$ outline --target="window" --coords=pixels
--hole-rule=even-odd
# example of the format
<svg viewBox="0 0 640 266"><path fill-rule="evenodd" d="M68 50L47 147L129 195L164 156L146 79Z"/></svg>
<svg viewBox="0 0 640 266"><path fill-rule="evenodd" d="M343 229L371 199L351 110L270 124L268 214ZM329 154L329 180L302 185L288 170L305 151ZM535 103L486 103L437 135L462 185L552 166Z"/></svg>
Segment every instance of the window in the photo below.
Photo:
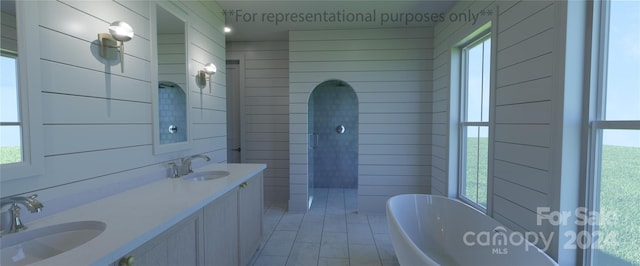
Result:
<svg viewBox="0 0 640 266"><path fill-rule="evenodd" d="M1 11L2 13L2 42L0 46L0 68L2 72L0 80L0 164L18 163L23 161L22 140L22 129L20 113L20 98L18 68L18 45L17 26L15 14L15 4L11 2L3 3Z"/></svg>
<svg viewBox="0 0 640 266"><path fill-rule="evenodd" d="M585 241L585 248L589 249L587 260L591 265L640 265L640 211L638 207L640 202L640 46L640 18L640 1L603 1L602 5L595 10L600 10L600 33L593 36L599 40L597 45L598 59L594 60L597 66L598 83L595 87L597 92L593 94L595 115L590 120L591 131L589 154L591 164L588 203L593 210L597 211L599 221L589 224L592 238Z"/></svg>
<svg viewBox="0 0 640 266"><path fill-rule="evenodd" d="M18 84L17 79L17 54L3 51L0 57L0 67L3 73L0 79L0 101L1 105L0 110L0 164L4 164L21 162L23 157L22 152L22 142L21 138L22 132L22 128L20 120Z"/></svg>
<svg viewBox="0 0 640 266"><path fill-rule="evenodd" d="M4 182L13 179L30 176L40 175L43 170L43 147L41 99L41 92L40 63L38 21L33 19L38 13L38 6L37 2L3 0L0 8L2 25L0 49L0 181Z"/></svg>
<svg viewBox="0 0 640 266"><path fill-rule="evenodd" d="M459 151L459 192L460 198L486 210L487 202L488 151L489 138L489 109L491 41L488 33L462 48L460 106Z"/></svg>

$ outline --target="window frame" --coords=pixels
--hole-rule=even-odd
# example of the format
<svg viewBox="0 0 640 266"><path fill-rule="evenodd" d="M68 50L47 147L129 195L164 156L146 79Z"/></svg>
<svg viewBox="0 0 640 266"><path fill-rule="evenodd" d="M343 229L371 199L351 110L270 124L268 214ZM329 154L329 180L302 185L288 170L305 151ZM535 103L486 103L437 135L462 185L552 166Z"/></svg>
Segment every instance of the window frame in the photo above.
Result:
<svg viewBox="0 0 640 266"><path fill-rule="evenodd" d="M602 159L603 135L605 130L636 130L640 131L640 120L606 120L606 91L608 64L610 11L610 0L593 1L592 12L592 27L591 54L592 58L590 70L593 82L590 86L590 92L587 101L589 112L587 118L588 126L587 169L587 173L585 207L590 210L600 213L600 207L601 167ZM595 249L590 248L583 253L583 265L594 265ZM584 227L591 235L595 234L598 229L597 225L591 224Z"/></svg>
<svg viewBox="0 0 640 266"><path fill-rule="evenodd" d="M41 97L42 90L40 68L40 62L38 6L37 2L16 0L16 18L18 45L18 90L20 119L21 127L22 161L0 165L0 181L4 182L31 176L42 175L44 166L44 143L42 131L43 123ZM1 191L3 195L11 193L9 191Z"/></svg>
<svg viewBox="0 0 640 266"><path fill-rule="evenodd" d="M487 167L487 197L486 202L487 206L483 206L470 198L464 196L466 188L466 169L467 163L466 159L467 147L467 128L472 127L487 127L489 148L490 149L492 138L490 133L491 127L492 89L492 81L490 80L488 89L489 91L487 122L471 122L467 121L468 85L468 50L480 43L492 38L492 31L489 29L483 31L475 36L469 41L460 46L460 83L458 129L458 155L457 198L462 201L487 214L489 206L489 179L490 166ZM488 70L488 75L492 80L493 76L492 69L494 62L492 47L489 46L491 53L488 55L491 61ZM487 157L488 159L487 164L491 163L489 157L490 151L487 151Z"/></svg>

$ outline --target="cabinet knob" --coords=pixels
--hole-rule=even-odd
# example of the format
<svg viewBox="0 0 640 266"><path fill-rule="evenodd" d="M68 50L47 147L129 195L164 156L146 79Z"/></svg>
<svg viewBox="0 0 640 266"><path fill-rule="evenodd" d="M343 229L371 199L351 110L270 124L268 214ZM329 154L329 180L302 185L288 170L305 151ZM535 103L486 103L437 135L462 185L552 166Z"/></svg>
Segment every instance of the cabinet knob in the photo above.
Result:
<svg viewBox="0 0 640 266"><path fill-rule="evenodd" d="M120 259L118 263L118 266L133 266L135 261L134 256L128 256Z"/></svg>
<svg viewBox="0 0 640 266"><path fill-rule="evenodd" d="M240 188L246 188L248 186L248 182L242 182L244 183L240 184Z"/></svg>

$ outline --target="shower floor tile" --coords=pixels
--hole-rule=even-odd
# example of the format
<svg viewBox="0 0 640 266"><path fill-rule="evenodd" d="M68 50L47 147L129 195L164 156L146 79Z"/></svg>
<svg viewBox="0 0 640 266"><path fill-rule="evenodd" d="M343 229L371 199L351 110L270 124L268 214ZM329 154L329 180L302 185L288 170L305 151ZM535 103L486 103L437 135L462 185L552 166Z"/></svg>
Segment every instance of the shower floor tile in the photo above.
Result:
<svg viewBox="0 0 640 266"><path fill-rule="evenodd" d="M314 201L310 211L304 214L294 213L287 213L285 204L270 204L266 207L263 245L256 255L253 265L259 266L266 265L309 265L313 266L328 265L398 265L397 259L393 250L387 227L385 215L362 215L357 213L356 208L357 193L355 189L335 189L317 188L314 192Z"/></svg>

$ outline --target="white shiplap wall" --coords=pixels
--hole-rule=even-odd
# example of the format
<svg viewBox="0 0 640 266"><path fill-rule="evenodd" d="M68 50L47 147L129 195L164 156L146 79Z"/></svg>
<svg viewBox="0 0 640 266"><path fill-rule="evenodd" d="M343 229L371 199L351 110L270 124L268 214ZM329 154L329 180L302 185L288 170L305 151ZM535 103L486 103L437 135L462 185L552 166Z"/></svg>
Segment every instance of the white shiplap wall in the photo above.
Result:
<svg viewBox="0 0 640 266"><path fill-rule="evenodd" d="M471 35L490 20L490 16L483 16L474 24L470 22L447 20L436 25L434 29L434 55L433 74L434 78L433 85L433 115L432 120L433 124L432 176L432 194L450 196L455 192L455 180L450 180L450 175L455 175L457 166L453 165L456 157L455 144L457 140L456 123L459 119L457 109L460 95L450 89L457 86L458 76L451 71L459 66L459 58L454 58L455 52L453 48L468 41L467 37ZM495 2L481 1L462 1L454 6L449 13L478 12L483 9L495 11ZM454 152L449 152L450 148L454 148Z"/></svg>
<svg viewBox="0 0 640 266"><path fill-rule="evenodd" d="M498 220L518 231L539 231L536 222L536 207L551 206L549 195L551 188L551 126L551 93L553 76L556 69L553 64L554 48L553 44L556 19L556 8L554 3L546 1L522 2L499 8L496 73L495 134L493 216Z"/></svg>
<svg viewBox="0 0 640 266"><path fill-rule="evenodd" d="M185 63L185 34L174 33L172 34L159 34L158 37L158 81L171 81L176 83L182 88L186 88L187 79Z"/></svg>
<svg viewBox="0 0 640 266"><path fill-rule="evenodd" d="M306 211L308 178L307 161L308 99L314 88L325 80L338 79L347 82L356 91L359 102L359 146L358 209L362 212L384 212L386 199L394 195L408 193L426 193L430 191L430 163L432 92L432 28L423 28L298 31L290 32L289 72L290 152L290 187L289 210L294 211Z"/></svg>
<svg viewBox="0 0 640 266"><path fill-rule="evenodd" d="M562 141L554 143L554 137L562 134L562 114L563 104L554 102L562 99L564 48L557 43L565 37L560 29L566 20L561 4L551 1L462 1L449 12L477 11L488 8L494 11L492 33L494 69L492 117L494 124L490 170L494 178L490 181L488 214L512 229L522 232L541 232L547 235L554 233L556 237L547 253L557 259L559 236L558 227L553 227L546 223L541 226L537 225L536 207L549 207L556 211L560 197L560 190L555 188L563 177L555 169L561 168L559 160L554 161L554 153L562 149ZM455 71L459 71L457 63L452 61L452 49L481 25L448 21L435 26L434 96L433 117L434 128L440 128L442 133L434 132L433 144L432 193L452 196L455 175L452 170L457 167L452 159L457 151L453 146L456 136L449 134L458 118L450 110L451 103L458 100L450 98L458 94L454 90L458 90ZM575 186L573 194L578 194L579 187Z"/></svg>
<svg viewBox="0 0 640 266"><path fill-rule="evenodd" d="M263 42L233 42L227 43L227 55L231 60L238 54L243 60L244 66L239 66L245 70L244 91L244 109L245 143L242 149L246 163L267 163L267 168L264 173L264 186L265 202L286 202L289 197L289 70L289 43L285 41L265 41Z"/></svg>
<svg viewBox="0 0 640 266"><path fill-rule="evenodd" d="M38 1L39 16L30 18L39 21L42 91L42 102L45 167L43 175L2 182L1 197L37 191L45 204L44 215L116 192L166 176L166 163L187 155L205 153L211 155L218 162L226 162L225 74L213 76L213 94L198 89L194 82L190 82L190 103L192 119L192 148L185 151L154 156L152 144L152 121L150 67L151 48L150 35L150 1ZM222 29L224 23L219 6L209 1L187 1L176 3L189 14L190 24L190 73L194 73L209 61L224 67L225 38ZM107 32L108 24L117 20L128 21L136 33L136 37L126 43L125 72L121 73L119 64L100 58L96 33ZM194 167L202 162L194 162Z"/></svg>
<svg viewBox="0 0 640 266"><path fill-rule="evenodd" d="M0 48L11 51L17 51L17 39L16 20L15 16L2 12L0 15L0 19L1 33L2 31L0 42Z"/></svg>

